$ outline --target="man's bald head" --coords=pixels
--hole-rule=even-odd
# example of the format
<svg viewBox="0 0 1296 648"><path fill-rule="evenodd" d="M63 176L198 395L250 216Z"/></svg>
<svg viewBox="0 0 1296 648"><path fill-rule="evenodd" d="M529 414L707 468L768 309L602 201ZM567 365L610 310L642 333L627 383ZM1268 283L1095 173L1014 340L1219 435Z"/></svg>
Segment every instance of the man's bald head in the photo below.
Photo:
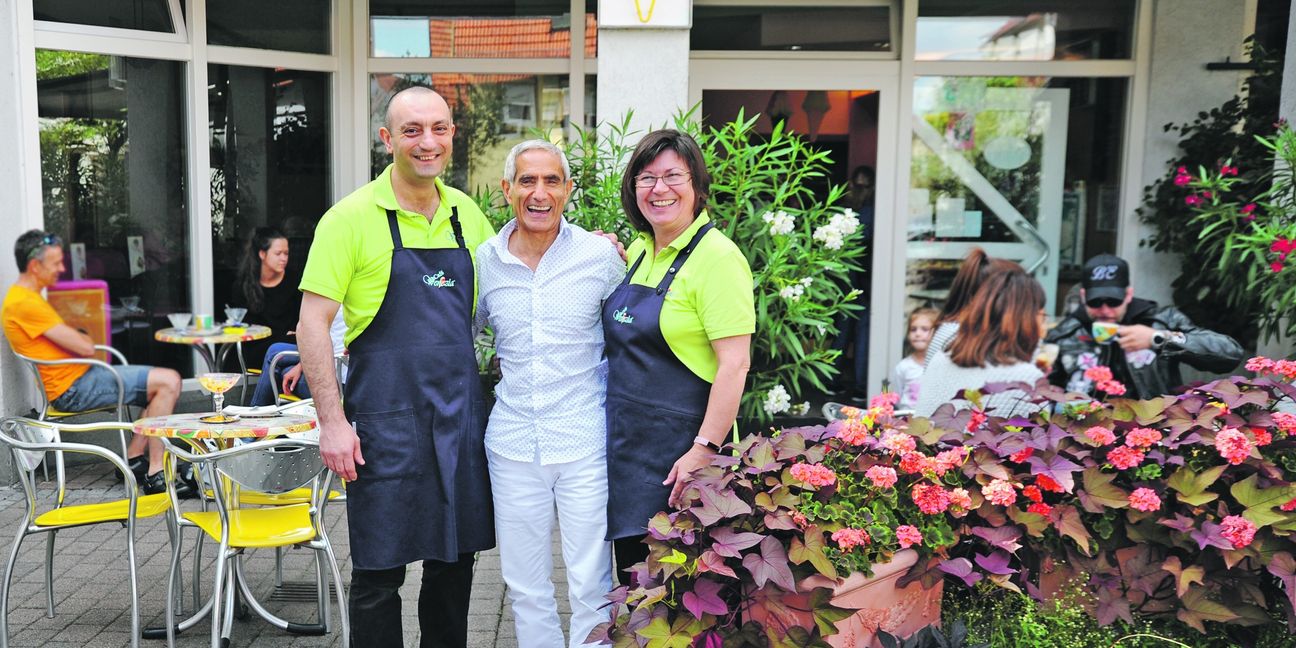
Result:
<svg viewBox="0 0 1296 648"><path fill-rule="evenodd" d="M403 107L411 103L429 101L436 102L445 107L446 112L450 113L448 104L440 94L425 86L413 86L403 90L392 96L388 103L385 115L385 124L389 130L394 130L396 124L394 120L395 114Z"/></svg>

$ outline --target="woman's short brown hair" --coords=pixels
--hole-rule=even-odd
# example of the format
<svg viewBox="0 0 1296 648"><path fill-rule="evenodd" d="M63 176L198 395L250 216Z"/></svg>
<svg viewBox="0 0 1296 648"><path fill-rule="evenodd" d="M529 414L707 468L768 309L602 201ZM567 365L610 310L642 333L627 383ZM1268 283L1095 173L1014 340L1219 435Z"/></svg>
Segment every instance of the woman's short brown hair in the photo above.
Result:
<svg viewBox="0 0 1296 648"><path fill-rule="evenodd" d="M1042 285L1016 263L1002 261L1008 267L992 269L958 317L959 328L947 349L953 363L962 367L982 367L991 364L1005 365L1031 360L1042 333L1038 316L1045 303L1045 294Z"/></svg>
<svg viewBox="0 0 1296 648"><path fill-rule="evenodd" d="M711 176L707 170L702 152L697 142L689 134L673 129L661 129L649 133L640 140L631 156L622 179L620 193L622 206L632 226L638 231L651 233L651 226L638 207L635 179L643 169L665 151L674 151L688 166L691 185L695 193L694 217L701 213L710 197Z"/></svg>

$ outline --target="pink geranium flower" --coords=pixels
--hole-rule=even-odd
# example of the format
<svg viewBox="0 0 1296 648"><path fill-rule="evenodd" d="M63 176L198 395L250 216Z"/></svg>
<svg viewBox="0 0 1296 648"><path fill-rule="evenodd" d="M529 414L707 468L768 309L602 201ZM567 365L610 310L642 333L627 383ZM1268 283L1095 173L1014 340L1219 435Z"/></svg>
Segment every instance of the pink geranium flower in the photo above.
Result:
<svg viewBox="0 0 1296 648"><path fill-rule="evenodd" d="M820 464L811 464L799 463L792 466L790 470L792 476L796 479L811 486L820 487L831 485L836 482L836 474L829 468Z"/></svg>
<svg viewBox="0 0 1296 648"><path fill-rule="evenodd" d="M1162 438L1161 432L1150 428L1138 427L1130 431L1127 435L1125 441L1125 445L1137 448L1147 448L1160 442Z"/></svg>
<svg viewBox="0 0 1296 648"><path fill-rule="evenodd" d="M1217 434L1214 445L1219 454L1231 464L1236 465L1243 463L1249 456L1254 445L1244 434L1235 428L1230 427L1222 430Z"/></svg>
<svg viewBox="0 0 1296 648"><path fill-rule="evenodd" d="M907 548L914 545L921 545L923 538L921 532L915 527L911 525L901 525L896 528L896 534L898 542L902 548Z"/></svg>
<svg viewBox="0 0 1296 648"><path fill-rule="evenodd" d="M874 465L865 472L865 476L872 482L875 487L884 489L893 487L898 482L898 477L895 469L887 466Z"/></svg>
<svg viewBox="0 0 1296 648"><path fill-rule="evenodd" d="M1150 512L1159 510L1162 504L1162 500L1155 491L1150 488L1141 487L1134 490L1128 497L1129 505L1133 508L1141 511Z"/></svg>
<svg viewBox="0 0 1296 648"><path fill-rule="evenodd" d="M965 511L972 507L972 501L969 492L963 488L956 488L951 490L949 496L951 506L959 508Z"/></svg>
<svg viewBox="0 0 1296 648"><path fill-rule="evenodd" d="M1004 506L1010 506L1017 500L1017 492L1013 485L1008 481L1001 479L995 479L982 488L982 494L985 499L997 505Z"/></svg>
<svg viewBox="0 0 1296 648"><path fill-rule="evenodd" d="M887 432L883 437L881 441L881 445L894 453L901 454L909 452L913 452L916 448L916 441L913 436L905 433L893 430Z"/></svg>
<svg viewBox="0 0 1296 648"><path fill-rule="evenodd" d="M1281 412L1275 412L1272 417L1280 432L1287 434L1296 434L1296 414Z"/></svg>
<svg viewBox="0 0 1296 648"><path fill-rule="evenodd" d="M1141 464L1145 458L1145 454L1142 450L1125 446L1119 446L1110 451L1107 456L1108 462L1118 469L1123 470L1135 467Z"/></svg>
<svg viewBox="0 0 1296 648"><path fill-rule="evenodd" d="M1096 383L1113 380L1113 374L1110 368L1106 366L1098 365L1085 370L1083 375L1087 379Z"/></svg>
<svg viewBox="0 0 1296 648"><path fill-rule="evenodd" d="M1087 429L1085 433L1089 438L1100 445L1109 445L1115 441L1115 434L1110 430L1101 426L1094 426Z"/></svg>
<svg viewBox="0 0 1296 648"><path fill-rule="evenodd" d="M948 491L936 484L921 482L914 485L911 491L911 497L923 513L934 515L944 512L950 505L950 496Z"/></svg>
<svg viewBox="0 0 1296 648"><path fill-rule="evenodd" d="M972 433L982 426L988 419L987 415L982 410L972 410L970 419L966 427L967 432Z"/></svg>
<svg viewBox="0 0 1296 648"><path fill-rule="evenodd" d="M867 425L858 419L843 420L837 434L838 438L842 439L846 443L853 446L858 446L864 443L870 435Z"/></svg>
<svg viewBox="0 0 1296 648"><path fill-rule="evenodd" d="M1232 543L1236 549L1241 549L1251 544L1258 529L1255 524L1241 516L1231 515L1224 518L1221 524L1221 535Z"/></svg>
<svg viewBox="0 0 1296 648"><path fill-rule="evenodd" d="M1034 513L1047 517L1051 514L1052 508L1049 504L1041 502L1034 502L1026 508L1027 512Z"/></svg>
<svg viewBox="0 0 1296 648"><path fill-rule="evenodd" d="M936 466L936 473L941 474L960 466L966 461L968 454L968 450L962 446L943 451L937 454L935 458Z"/></svg>
<svg viewBox="0 0 1296 648"><path fill-rule="evenodd" d="M1124 384L1115 380L1107 380L1097 383L1097 389L1112 396L1119 396L1126 393L1126 388Z"/></svg>
<svg viewBox="0 0 1296 648"><path fill-rule="evenodd" d="M871 543L871 539L866 530L850 528L846 528L835 531L831 535L832 540L838 544L842 551L847 552L858 546L866 545Z"/></svg>
<svg viewBox="0 0 1296 648"><path fill-rule="evenodd" d="M1275 365L1274 361L1266 357L1258 356L1248 360L1245 365L1245 369L1257 373L1264 373L1272 370Z"/></svg>

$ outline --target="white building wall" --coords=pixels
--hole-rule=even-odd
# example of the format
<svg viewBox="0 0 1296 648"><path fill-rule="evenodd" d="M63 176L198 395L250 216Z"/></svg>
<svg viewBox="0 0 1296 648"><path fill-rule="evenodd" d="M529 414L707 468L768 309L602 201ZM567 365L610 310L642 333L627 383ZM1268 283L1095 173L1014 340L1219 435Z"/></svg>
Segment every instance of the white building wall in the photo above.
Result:
<svg viewBox="0 0 1296 648"><path fill-rule="evenodd" d="M19 233L42 225L39 161L39 140L36 128L35 58L32 41L30 0L0 0L0 87L11 91L0 103L0 232L5 233L0 238L0 290L6 291L17 278L18 271L12 256L13 242ZM26 371L13 355L7 341L0 342L0 414L8 415L26 412L31 408L35 395L31 390L30 380L20 372ZM9 463L7 459L0 459L0 474L7 474Z"/></svg>
<svg viewBox="0 0 1296 648"><path fill-rule="evenodd" d="M1144 132L1144 157L1141 171L1126 174L1127 181L1145 187L1165 175L1168 162L1179 154L1177 134L1164 132L1163 124L1190 122L1200 112L1222 104L1238 92L1244 72L1206 71L1204 65L1231 57L1235 62L1242 57L1242 40L1255 29L1248 19L1253 13L1244 11L1245 2L1234 0L1158 0L1154 6L1146 126ZM1158 253L1139 245L1153 230L1148 226L1131 217L1121 237L1120 254L1130 262L1132 279L1138 296L1162 303L1172 303L1171 282L1181 273L1182 261L1177 255Z"/></svg>
<svg viewBox="0 0 1296 648"><path fill-rule="evenodd" d="M684 29L599 29L599 55L597 85L597 114L602 122L618 123L628 112L634 111L630 130L641 135L653 128L671 125L677 113L688 105L689 69L689 31Z"/></svg>

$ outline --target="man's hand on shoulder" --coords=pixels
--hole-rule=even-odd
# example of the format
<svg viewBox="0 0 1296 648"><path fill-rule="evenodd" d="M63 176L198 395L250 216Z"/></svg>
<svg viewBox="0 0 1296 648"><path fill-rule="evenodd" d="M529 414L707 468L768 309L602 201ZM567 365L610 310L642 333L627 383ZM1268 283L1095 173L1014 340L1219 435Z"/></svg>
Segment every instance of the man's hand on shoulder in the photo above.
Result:
<svg viewBox="0 0 1296 648"><path fill-rule="evenodd" d="M627 260L626 248L619 240L615 232L605 232L600 229L591 231L594 234L603 237L612 243L623 262Z"/></svg>

